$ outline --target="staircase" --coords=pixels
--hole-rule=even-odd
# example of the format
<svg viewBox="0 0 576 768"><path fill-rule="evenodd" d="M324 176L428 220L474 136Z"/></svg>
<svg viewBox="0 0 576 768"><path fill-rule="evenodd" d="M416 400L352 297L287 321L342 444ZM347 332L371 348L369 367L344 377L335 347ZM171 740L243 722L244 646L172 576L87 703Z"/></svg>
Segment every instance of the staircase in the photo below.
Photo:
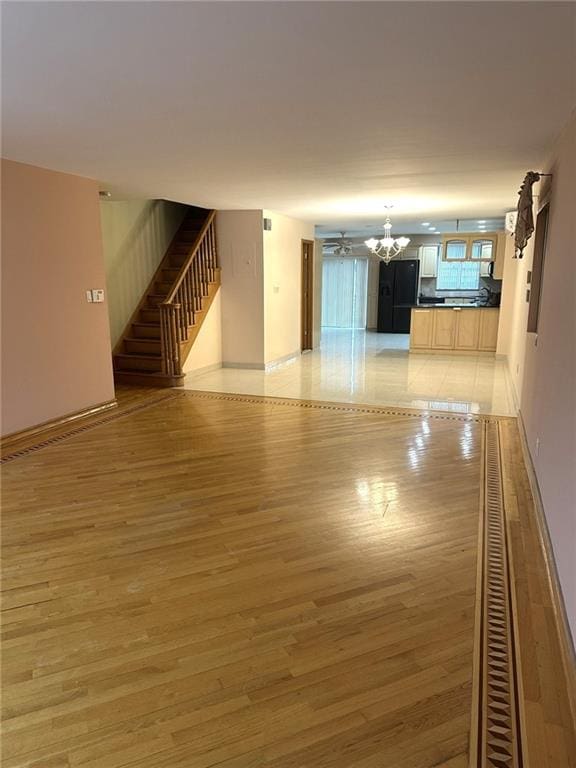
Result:
<svg viewBox="0 0 576 768"><path fill-rule="evenodd" d="M196 208L190 208L154 276L144 296L130 320L113 354L114 379L117 383L171 387L181 384L184 378L182 367L220 285L220 269L217 264L217 253L215 223L215 212Z"/></svg>

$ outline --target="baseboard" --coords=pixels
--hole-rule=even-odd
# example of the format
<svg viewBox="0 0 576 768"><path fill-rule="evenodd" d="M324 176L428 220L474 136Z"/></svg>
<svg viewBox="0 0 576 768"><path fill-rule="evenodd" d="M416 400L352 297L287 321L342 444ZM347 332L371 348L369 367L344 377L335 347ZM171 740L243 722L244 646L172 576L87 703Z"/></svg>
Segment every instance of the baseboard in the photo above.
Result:
<svg viewBox="0 0 576 768"><path fill-rule="evenodd" d="M298 357L302 354L300 350L295 351L289 354L268 362L267 362L265 366L265 370L269 370L274 368L282 364Z"/></svg>
<svg viewBox="0 0 576 768"><path fill-rule="evenodd" d="M495 358L495 351L479 350L467 350L443 349L421 348L410 348L407 350L401 350L410 352L412 354L447 355L453 357L462 357L477 356Z"/></svg>
<svg viewBox="0 0 576 768"><path fill-rule="evenodd" d="M48 421L42 423L7 435L1 438L2 450L2 455L12 452L17 445L33 442L39 442L49 436L51 432L63 427L67 427L88 417L92 417L110 409L117 407L117 400L113 399Z"/></svg>
<svg viewBox="0 0 576 768"><path fill-rule="evenodd" d="M266 367L264 363L247 363L239 362L223 361L221 368L231 368L253 370L260 370L265 371Z"/></svg>
<svg viewBox="0 0 576 768"><path fill-rule="evenodd" d="M517 421L522 453L527 473L534 504L535 516L538 533L546 567L547 578L551 594L554 615L562 658L562 663L566 679L571 712L573 718L576 723L576 650L568 618L556 565L552 544L537 476L528 443L525 426L521 411L518 411Z"/></svg>
<svg viewBox="0 0 576 768"><path fill-rule="evenodd" d="M185 374L188 376L198 375L210 372L216 370L222 369L223 365L220 361L219 363L216 363L185 371Z"/></svg>

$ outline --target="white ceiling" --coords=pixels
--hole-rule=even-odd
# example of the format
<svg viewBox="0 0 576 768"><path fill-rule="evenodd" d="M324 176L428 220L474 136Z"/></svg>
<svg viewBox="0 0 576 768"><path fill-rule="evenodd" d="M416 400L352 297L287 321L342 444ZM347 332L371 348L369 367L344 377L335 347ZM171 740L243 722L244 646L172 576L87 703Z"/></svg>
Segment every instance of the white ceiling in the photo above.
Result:
<svg viewBox="0 0 576 768"><path fill-rule="evenodd" d="M526 169L538 170L545 152L569 116L574 103L574 54L575 4L553 2L295 3L3 2L3 156L94 178L117 194L171 199L218 208L267 208L332 227L383 222L383 205L394 204L395 233L421 222L499 216L515 205L517 190Z"/></svg>
<svg viewBox="0 0 576 768"><path fill-rule="evenodd" d="M445 233L486 231L491 232L504 230L505 219L501 217L466 219L432 219L413 221L404 219L397 223L392 210L391 214L392 230L392 236L405 235L427 236ZM344 231L346 238L365 240L373 235L377 237L383 237L383 223L384 217L381 217L377 224L360 224L353 222L342 222L341 226L327 225L316 227L316 236L320 238L340 238Z"/></svg>

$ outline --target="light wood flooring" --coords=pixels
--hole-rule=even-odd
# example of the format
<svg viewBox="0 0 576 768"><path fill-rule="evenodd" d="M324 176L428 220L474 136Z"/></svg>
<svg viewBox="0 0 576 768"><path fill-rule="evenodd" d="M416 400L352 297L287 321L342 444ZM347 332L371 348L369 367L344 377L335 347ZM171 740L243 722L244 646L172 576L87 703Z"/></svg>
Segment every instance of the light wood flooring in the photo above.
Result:
<svg viewBox="0 0 576 768"><path fill-rule="evenodd" d="M8 462L3 469L3 768L397 768L467 768L474 703L478 615L477 566L484 424L480 418L427 418L412 412L184 393L134 409L158 394L132 394L123 414ZM516 498L514 546L530 548L530 573L517 563L524 649L531 663L521 666L528 683L520 693L529 729L530 768L572 768L576 762L566 683L556 655L558 644L534 532L517 511L530 502L512 419L500 424L507 441L506 488Z"/></svg>

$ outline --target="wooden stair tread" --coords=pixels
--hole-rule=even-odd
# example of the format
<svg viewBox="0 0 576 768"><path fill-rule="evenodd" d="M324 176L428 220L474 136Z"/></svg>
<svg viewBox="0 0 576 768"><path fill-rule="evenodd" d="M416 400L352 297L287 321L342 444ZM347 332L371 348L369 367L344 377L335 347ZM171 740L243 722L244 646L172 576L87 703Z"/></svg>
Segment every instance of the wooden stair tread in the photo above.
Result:
<svg viewBox="0 0 576 768"><path fill-rule="evenodd" d="M131 324L134 326L134 325L153 328L159 328L160 326L160 322L145 322L135 321Z"/></svg>
<svg viewBox="0 0 576 768"><path fill-rule="evenodd" d="M133 360L139 360L137 359L147 360L156 358L161 362L161 357L160 353L152 353L148 354L140 353L132 353L122 352L114 355L114 358L124 360L124 359Z"/></svg>

